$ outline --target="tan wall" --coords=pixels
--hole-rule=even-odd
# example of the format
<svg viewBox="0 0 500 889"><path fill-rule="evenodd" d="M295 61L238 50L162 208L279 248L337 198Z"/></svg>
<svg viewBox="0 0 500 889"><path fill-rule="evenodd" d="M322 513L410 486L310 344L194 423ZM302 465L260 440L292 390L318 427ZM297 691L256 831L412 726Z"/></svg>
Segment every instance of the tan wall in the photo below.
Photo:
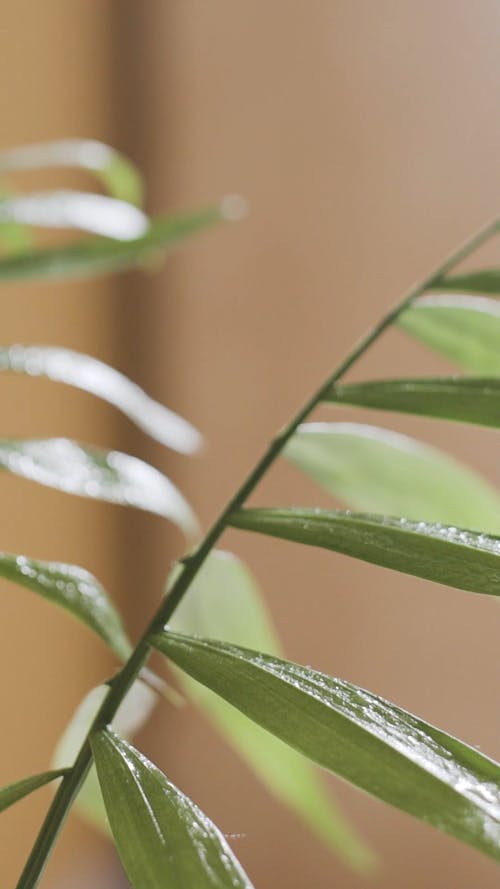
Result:
<svg viewBox="0 0 500 889"><path fill-rule="evenodd" d="M12 5L1 41L6 68L11 71L20 54L31 61L29 71L2 88L8 113L7 142L78 133L113 139L142 158L149 168L152 207L197 205L235 190L250 200L251 216L239 226L221 229L186 247L158 278L121 279L116 303L107 284L4 290L4 340L61 342L116 360L199 425L210 447L197 463L169 459L130 433L128 447L177 474L206 523L212 518L271 436L358 336L411 281L427 273L446 251L498 210L498 163L500 139L498 46L500 11L495 2L282 2L247 4L227 0L69 5L50 0L37 21L23 14L32 4ZM365 685L494 754L497 730L488 711L497 696L495 604L323 553L233 534L224 542L249 559L267 594L290 657ZM188 713L166 713L145 742L147 751L229 833L244 834L233 846L258 886L338 886L347 889L364 885L335 862L265 795L207 728ZM97 652L87 666L79 666L83 634L24 597L19 611L12 591L6 591L10 671L3 675L9 767L5 778L42 768L53 740L83 689L103 673ZM20 510L12 499L4 547L87 563L116 592L129 578L130 613L139 621L145 595L152 602L179 541L157 522L59 498L38 489ZM374 887L494 887L494 868L474 852L332 781L334 792L384 860ZM63 433L116 446L121 426L81 396L58 394L58 402L27 401L27 384L2 382L5 399L14 413L6 426L20 435ZM386 426L412 431L457 453L498 480L494 435L463 428L386 417ZM359 369L367 374L430 372L444 366L392 334ZM10 887L48 796L9 813L5 885ZM263 503L312 503L317 494L303 481L280 466L254 499ZM101 885L82 854L80 829L64 837L60 854L47 877L47 887L68 886L63 863L82 867L82 885ZM20 492L22 483L2 478L4 498ZM27 715L24 701L36 678L39 691ZM63 655L65 682L74 671L75 686L62 685L57 668ZM19 655L19 633L29 636L30 655ZM105 562L106 550L115 543L119 564ZM53 650L64 628L64 652ZM122 329L121 342L113 341L113 326Z"/></svg>

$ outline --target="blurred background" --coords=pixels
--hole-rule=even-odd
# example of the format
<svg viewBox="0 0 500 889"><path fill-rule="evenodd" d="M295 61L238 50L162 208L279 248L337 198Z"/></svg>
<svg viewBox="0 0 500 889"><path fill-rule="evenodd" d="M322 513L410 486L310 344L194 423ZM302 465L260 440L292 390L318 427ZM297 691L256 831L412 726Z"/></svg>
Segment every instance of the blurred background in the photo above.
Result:
<svg viewBox="0 0 500 889"><path fill-rule="evenodd" d="M428 273L448 250L500 210L499 5L493 0L425 0L417 4L404 0L280 0L251 4L227 0L167 2L20 0L3 4L1 29L3 146L78 135L104 140L132 157L146 173L149 212L200 207L229 192L242 193L251 206L248 218L238 225L222 226L189 242L155 274L124 274L94 281L3 286L2 341L62 345L92 354L119 368L202 429L209 445L197 459L170 456L91 396L44 382L3 375L0 381L5 437L61 435L134 453L173 476L207 525L273 435L357 338L415 280ZM367 687L493 755L498 734L491 703L498 700L498 613L495 603L326 553L232 533L223 542L249 561L267 596L289 657ZM225 831L256 886L339 887L343 889L496 886L494 866L479 854L334 780L325 778L353 823L380 857L379 873L369 881L352 874L271 799L201 717L163 705L140 740L143 748ZM2 549L84 565L99 577L126 611L132 632L138 634L161 592L164 576L183 544L177 531L156 518L59 494L6 475L2 477ZM57 739L81 697L112 669L102 646L74 622L29 594L5 585L0 602L2 628L2 784L46 768ZM48 889L126 886L113 849L73 817L65 829L42 885ZM355 417L413 433L455 453L498 482L498 440L492 431L364 413ZM0 885L13 888L51 796L46 788L3 814L0 829ZM439 372L445 366L400 334L389 334L355 372L357 377ZM311 504L329 502L291 468L279 466L260 489L253 502ZM88 184L85 180L57 172L35 182Z"/></svg>

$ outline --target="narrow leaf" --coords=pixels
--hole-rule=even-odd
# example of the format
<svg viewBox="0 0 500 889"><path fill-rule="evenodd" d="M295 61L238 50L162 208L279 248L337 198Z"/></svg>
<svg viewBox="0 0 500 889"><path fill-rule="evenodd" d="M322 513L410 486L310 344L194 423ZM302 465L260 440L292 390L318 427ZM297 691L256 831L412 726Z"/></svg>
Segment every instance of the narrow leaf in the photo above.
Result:
<svg viewBox="0 0 500 889"><path fill-rule="evenodd" d="M33 440L0 440L0 466L13 473L47 486L69 493L113 503L139 508L161 516L174 522L189 536L195 536L198 529L197 521L189 505L172 482L155 468L137 458L115 451L109 451L81 445L64 438Z"/></svg>
<svg viewBox="0 0 500 889"><path fill-rule="evenodd" d="M244 509L233 514L229 523L235 527L297 542L329 549L378 565L464 590L498 596L500 592L500 538L449 526L386 516L316 509L277 508L273 509Z"/></svg>
<svg viewBox="0 0 500 889"><path fill-rule="evenodd" d="M131 645L118 614L105 591L92 574L80 567L56 562L43 562L34 560L25 556L0 553L0 577L22 586L65 609L99 635L121 659L126 659L131 652Z"/></svg>
<svg viewBox="0 0 500 889"><path fill-rule="evenodd" d="M40 787L54 780L63 776L67 770L63 769L59 769L31 776L14 783L6 786L0 789L0 813L25 796L31 793Z"/></svg>
<svg viewBox="0 0 500 889"><path fill-rule="evenodd" d="M70 167L79 168L93 172L113 197L138 205L142 203L143 184L141 176L136 166L124 156L109 146L95 140L77 139L66 139L57 141L32 144L4 150L0 152L0 173L47 168Z"/></svg>
<svg viewBox="0 0 500 889"><path fill-rule="evenodd" d="M353 867L361 871L367 870L373 863L373 857L334 805L314 769L308 761L236 710L208 689L193 680L183 672L178 677L184 691L207 715L270 791L283 803L291 808L315 833ZM281 648L260 590L244 564L231 553L212 551L174 615L171 626L177 631L211 636L279 655Z"/></svg>
<svg viewBox="0 0 500 889"><path fill-rule="evenodd" d="M500 530L500 495L474 471L440 451L408 436L377 427L351 423L309 423L301 426L284 451L286 458L334 495L355 509L392 515L400 515L429 522L437 521L496 532Z"/></svg>
<svg viewBox="0 0 500 889"><path fill-rule="evenodd" d="M215 641L163 632L153 643L180 667L268 730L319 764L375 796L470 844L479 850L500 860L500 766L470 747L383 699L349 683L310 669L250 650Z"/></svg>
<svg viewBox="0 0 500 889"><path fill-rule="evenodd" d="M36 227L63 229L75 229L124 241L134 240L144 235L148 228L148 220L144 213L132 204L102 195L69 190L39 192L13 196L0 201L0 223L14 223Z"/></svg>
<svg viewBox="0 0 500 889"><path fill-rule="evenodd" d="M95 763L112 831L123 866L134 889L225 889L251 889L251 884L220 831L195 804L178 789L142 754L108 730L93 733L91 740Z"/></svg>
<svg viewBox="0 0 500 889"><path fill-rule="evenodd" d="M333 386L324 399L336 403L344 403L388 411L393 411L444 419L496 428L500 427L500 378L454 377L442 377L395 380L386 380L355 384Z"/></svg>
<svg viewBox="0 0 500 889"><path fill-rule="evenodd" d="M430 289L440 291L471 293L496 294L500 294L500 269L487 269L460 275L451 276L447 276L435 281Z"/></svg>
<svg viewBox="0 0 500 889"><path fill-rule="evenodd" d="M400 327L435 351L456 363L465 370L484 375L500 375L500 302L488 298L453 295L434 295L420 298L400 316L398 323Z"/></svg>
<svg viewBox="0 0 500 889"><path fill-rule="evenodd" d="M118 371L93 357L59 347L13 345L0 348L0 371L5 370L37 376L47 377L51 380L74 386L103 399L120 410L141 429L161 443L182 453L193 453L201 446L202 438L196 429L184 419L152 399L139 387Z"/></svg>
<svg viewBox="0 0 500 889"><path fill-rule="evenodd" d="M186 215L161 217L152 220L150 228L142 237L126 242L103 239L89 239L60 247L33 250L22 254L0 258L0 281L37 280L93 276L144 265L164 250L175 246L186 238L225 218L223 207L217 206Z"/></svg>

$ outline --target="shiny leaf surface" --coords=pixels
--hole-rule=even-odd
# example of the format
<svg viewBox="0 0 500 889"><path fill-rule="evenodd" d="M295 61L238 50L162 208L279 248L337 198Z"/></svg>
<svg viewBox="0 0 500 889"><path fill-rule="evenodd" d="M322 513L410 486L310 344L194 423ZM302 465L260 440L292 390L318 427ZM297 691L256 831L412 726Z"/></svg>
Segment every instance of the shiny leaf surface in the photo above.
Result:
<svg viewBox="0 0 500 889"><path fill-rule="evenodd" d="M27 588L63 608L85 624L102 638L120 658L126 659L130 653L131 646L119 616L103 588L92 574L80 567L56 562L47 562L37 561L22 555L15 555L0 553L0 577Z"/></svg>
<svg viewBox="0 0 500 889"><path fill-rule="evenodd" d="M308 761L233 708L218 696L183 673L178 676L183 690L205 713L273 794L283 803L287 805L325 842L353 867L364 871L374 862L371 854L334 806L314 769ZM244 564L232 554L220 551L212 551L174 615L171 624L176 631L216 637L227 641L279 655L281 648L260 590Z"/></svg>
<svg viewBox="0 0 500 889"><path fill-rule="evenodd" d="M242 509L231 516L230 524L241 529L249 530L296 542L328 549L388 568L464 590L498 596L500 592L500 538L445 525L418 522L385 516L316 509Z"/></svg>
<svg viewBox="0 0 500 889"><path fill-rule="evenodd" d="M441 291L469 293L500 294L500 269L493 268L481 270L465 274L444 277L435 282L431 289Z"/></svg>
<svg viewBox="0 0 500 889"><path fill-rule="evenodd" d="M172 248L185 239L225 218L223 208L217 206L185 215L161 217L152 220L149 230L141 237L127 242L93 238L60 247L33 250L20 254L0 258L0 281L37 280L83 277L91 275L105 274L146 264L167 248Z"/></svg>
<svg viewBox="0 0 500 889"><path fill-rule="evenodd" d="M470 747L383 699L354 685L313 670L250 650L215 641L163 632L153 643L180 667L274 734L321 765L378 798L407 812L500 860L500 766Z"/></svg>
<svg viewBox="0 0 500 889"><path fill-rule="evenodd" d="M329 392L326 400L388 411L394 411L498 428L500 424L500 378L456 377L439 377L396 380L387 380L345 385L335 385Z"/></svg>
<svg viewBox="0 0 500 889"><path fill-rule="evenodd" d="M144 756L109 730L93 733L91 740L95 763L112 831L123 866L134 889L238 889L252 889L250 883L222 834L200 809L178 789Z"/></svg>
<svg viewBox="0 0 500 889"><path fill-rule="evenodd" d="M108 451L81 445L64 438L16 441L0 439L0 466L13 473L47 486L69 493L113 503L139 508L161 516L174 522L189 536L195 536L198 528L196 519L190 507L172 482L155 468L137 458L115 451Z"/></svg>
<svg viewBox="0 0 500 889"><path fill-rule="evenodd" d="M398 323L401 328L440 354L450 359L467 371L484 375L500 375L500 302L489 298L454 295L427 296L416 300L411 307L400 316Z"/></svg>
<svg viewBox="0 0 500 889"><path fill-rule="evenodd" d="M354 509L392 515L400 515L429 522L436 521L495 532L500 530L500 495L477 473L440 451L406 435L372 426L352 423L309 423L301 426L283 451L285 457L330 492Z"/></svg>
<svg viewBox="0 0 500 889"><path fill-rule="evenodd" d="M0 223L12 223L37 227L60 229L75 229L123 241L132 241L144 235L149 226L148 220L144 213L135 206L126 202L102 195L66 190L57 190L13 196L0 201Z"/></svg>
<svg viewBox="0 0 500 889"><path fill-rule="evenodd" d="M113 148L96 140L80 139L67 139L57 141L38 143L7 149L0 152L0 174L17 171L50 168L71 167L83 169L95 173L106 189L113 197L138 205L142 203L143 184L141 175L133 163Z"/></svg>
<svg viewBox="0 0 500 889"><path fill-rule="evenodd" d="M101 398L116 407L141 429L161 443L182 453L192 453L200 448L202 441L201 436L194 427L181 417L152 399L139 387L118 371L93 357L59 347L14 345L0 348L0 370L46 377L51 380L74 386Z"/></svg>
<svg viewBox="0 0 500 889"><path fill-rule="evenodd" d="M0 813L16 802L40 787L54 780L63 776L67 771L63 769L60 769L34 775L4 787L0 789Z"/></svg>

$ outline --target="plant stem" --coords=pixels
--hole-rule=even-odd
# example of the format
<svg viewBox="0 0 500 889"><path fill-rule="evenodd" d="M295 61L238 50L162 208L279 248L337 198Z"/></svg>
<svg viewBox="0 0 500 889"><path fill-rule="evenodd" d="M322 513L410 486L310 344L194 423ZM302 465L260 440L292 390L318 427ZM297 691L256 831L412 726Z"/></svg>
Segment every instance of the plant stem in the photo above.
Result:
<svg viewBox="0 0 500 889"><path fill-rule="evenodd" d="M111 722L125 696L148 658L151 648L149 640L162 630L173 614L205 560L226 528L231 514L242 506L280 454L299 426L323 399L326 393L362 356L398 318L401 313L418 297L434 286L455 266L461 262L499 230L500 221L495 219L477 232L443 261L433 274L411 288L405 296L362 338L270 444L267 450L223 510L195 552L184 560L184 568L150 622L129 659L115 678L72 767L59 786L17 885L17 889L36 889L54 844L76 796L92 764L92 757L89 739L92 732Z"/></svg>

